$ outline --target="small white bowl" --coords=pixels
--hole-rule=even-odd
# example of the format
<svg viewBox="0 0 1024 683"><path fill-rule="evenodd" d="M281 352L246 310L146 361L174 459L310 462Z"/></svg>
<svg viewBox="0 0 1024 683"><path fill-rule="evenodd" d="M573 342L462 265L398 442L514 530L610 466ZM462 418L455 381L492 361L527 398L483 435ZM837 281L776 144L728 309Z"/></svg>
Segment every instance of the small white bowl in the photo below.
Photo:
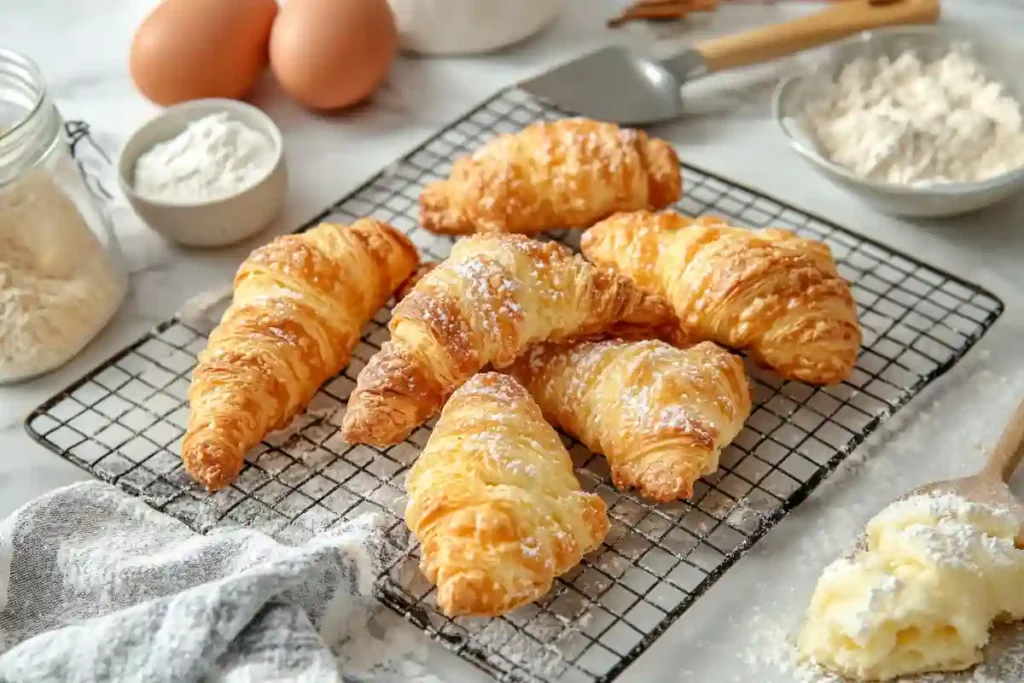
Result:
<svg viewBox="0 0 1024 683"><path fill-rule="evenodd" d="M257 108L242 101L212 98L191 101L170 107L135 131L122 149L118 162L118 178L121 189L133 208L149 226L167 238L183 245L197 247L215 247L236 243L266 228L280 213L284 204L288 181L281 132L271 118ZM156 200L138 195L133 187L135 165L139 157L157 144L177 136L191 123L206 116L226 111L233 118L267 137L274 147L275 162L258 182L234 195L211 201L180 202Z"/></svg>

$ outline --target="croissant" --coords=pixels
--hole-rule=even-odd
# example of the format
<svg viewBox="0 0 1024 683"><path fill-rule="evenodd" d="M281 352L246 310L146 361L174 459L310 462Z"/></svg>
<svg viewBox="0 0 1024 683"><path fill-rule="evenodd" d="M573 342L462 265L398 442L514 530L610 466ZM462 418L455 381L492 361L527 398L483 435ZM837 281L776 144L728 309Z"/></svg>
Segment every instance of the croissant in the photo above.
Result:
<svg viewBox="0 0 1024 683"><path fill-rule="evenodd" d="M582 556L599 546L609 528L604 501L599 496L583 492L574 474L569 454L526 390L505 374L488 373L477 375L455 392L445 407L423 451L406 478L408 501L404 519L421 544L421 571L437 588L437 605L449 616L469 615L496 616L538 599L550 590L553 580L579 563Z"/></svg>
<svg viewBox="0 0 1024 683"><path fill-rule="evenodd" d="M614 484L618 489L636 488L643 497L662 502L692 497L695 480L717 469L719 453L739 433L751 408L751 396L741 359L706 341L684 350L653 340L633 342L611 340L568 344L543 344L532 347L511 366L509 371L534 397L548 420L579 439L587 447L606 456Z"/></svg>
<svg viewBox="0 0 1024 683"><path fill-rule="evenodd" d="M679 315L679 344L709 339L735 349L747 349L755 360L774 369L784 377L819 384L837 383L853 371L862 337L857 318L857 308L848 284L839 276L828 246L781 229L749 230L730 226L720 219L709 216L695 220L671 213L654 214L642 211L615 215L589 229L580 241L584 254L595 263L613 265L644 289L664 294Z"/></svg>
<svg viewBox="0 0 1024 683"><path fill-rule="evenodd" d="M364 325L419 263L416 250L408 238L387 224L364 218L349 226L323 224L302 234L280 237L250 254L235 276L233 301L198 358L188 394L191 411L182 451L184 466L193 478L211 490L218 490L232 482L241 469L246 452L271 431L285 427L324 382L346 366Z"/></svg>
<svg viewBox="0 0 1024 683"><path fill-rule="evenodd" d="M662 297L642 293L629 279L592 265L559 243L535 241L520 235L475 235L456 242L448 259L423 276L413 289L395 306L389 326L391 337L360 373L343 422L343 437L350 442L385 446L403 441L413 429L438 412L450 393L489 363L496 368L506 367L532 343L599 334L621 322L630 325L662 325L675 319Z"/></svg>
<svg viewBox="0 0 1024 683"><path fill-rule="evenodd" d="M533 234L557 228L584 228L617 211L662 208L680 199L682 183L678 156L666 141L648 137L644 132L586 119L577 118L534 123L518 133L501 135L456 162L447 180L431 183L420 194L420 222L427 230L445 234L466 234L476 232Z"/></svg>

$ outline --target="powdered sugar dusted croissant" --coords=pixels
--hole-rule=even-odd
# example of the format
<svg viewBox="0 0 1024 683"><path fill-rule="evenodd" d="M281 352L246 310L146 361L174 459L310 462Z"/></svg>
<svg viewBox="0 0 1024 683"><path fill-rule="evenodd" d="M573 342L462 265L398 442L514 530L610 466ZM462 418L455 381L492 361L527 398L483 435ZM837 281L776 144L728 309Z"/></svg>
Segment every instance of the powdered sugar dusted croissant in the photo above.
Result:
<svg viewBox="0 0 1024 683"><path fill-rule="evenodd" d="M820 384L836 383L847 377L854 368L862 336L857 319L857 308L848 285L838 274L828 246L781 229L750 230L732 227L719 218L706 217L695 220L669 212L657 214L642 211L615 215L589 229L582 238L582 251L595 263L611 265L649 291L665 294L679 316L681 337L690 342L712 340L736 349L747 349L756 360L775 369L785 377Z"/></svg>
<svg viewBox="0 0 1024 683"><path fill-rule="evenodd" d="M421 571L438 588L437 601L445 615L499 615L543 596L550 589L554 578L572 568L605 537L609 525L603 500L599 496L583 492L575 476L569 454L528 393L510 377L494 373L478 374L456 391L446 405L424 449L405 480L409 499L404 518L422 545Z"/></svg>
<svg viewBox="0 0 1024 683"><path fill-rule="evenodd" d="M323 224L300 235L282 236L253 252L240 268L235 278L233 301L199 357L188 394L191 412L182 452L185 467L195 479L213 491L227 485L238 475L247 451L273 430L285 427L299 410L303 409L323 382L345 367L365 325L415 267L419 259L414 246L402 233L377 220L361 219L351 226Z"/></svg>
<svg viewBox="0 0 1024 683"><path fill-rule="evenodd" d="M617 211L663 208L680 198L682 184L678 157L669 143L647 136L644 132L586 119L577 118L532 124L517 134L503 134L456 162L447 180L429 184L420 195L420 219L423 226L436 233L461 234L476 232L534 233L559 228L584 228Z"/></svg>
<svg viewBox="0 0 1024 683"><path fill-rule="evenodd" d="M606 457L615 487L622 489L635 487L643 497L664 502L692 496L695 480L716 470L720 452L740 431L752 405L742 360L708 341L684 350L658 341L611 341L536 345L512 365L509 372L528 389L550 421L580 439L588 448Z"/></svg>
<svg viewBox="0 0 1024 683"><path fill-rule="evenodd" d="M409 294L396 305L389 325L391 337L360 373L343 421L343 435L349 442L388 445L400 442L416 427L438 412L451 392L490 363L497 369L508 365L531 344L547 340L562 340L599 334L618 325L655 326L675 322L669 306L660 296L644 293L627 278L595 266L559 243L535 241L520 235L476 235L456 242L449 258L422 277Z"/></svg>

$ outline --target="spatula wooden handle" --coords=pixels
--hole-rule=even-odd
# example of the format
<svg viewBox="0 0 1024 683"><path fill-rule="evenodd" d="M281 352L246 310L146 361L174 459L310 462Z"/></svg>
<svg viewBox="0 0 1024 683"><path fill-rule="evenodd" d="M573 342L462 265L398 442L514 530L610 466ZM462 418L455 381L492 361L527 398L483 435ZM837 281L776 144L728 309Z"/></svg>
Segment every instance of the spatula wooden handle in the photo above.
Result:
<svg viewBox="0 0 1024 683"><path fill-rule="evenodd" d="M936 22L940 13L939 0L901 0L887 4L873 4L868 0L850 0L809 16L788 22L768 26L734 35L711 39L698 43L694 47L704 58L709 71L714 71L764 62L834 41L870 29L884 26Z"/></svg>
<svg viewBox="0 0 1024 683"><path fill-rule="evenodd" d="M1003 431L985 466L985 473L998 477L1007 483L1024 458L1024 418L1024 401L1022 401L1015 410Z"/></svg>

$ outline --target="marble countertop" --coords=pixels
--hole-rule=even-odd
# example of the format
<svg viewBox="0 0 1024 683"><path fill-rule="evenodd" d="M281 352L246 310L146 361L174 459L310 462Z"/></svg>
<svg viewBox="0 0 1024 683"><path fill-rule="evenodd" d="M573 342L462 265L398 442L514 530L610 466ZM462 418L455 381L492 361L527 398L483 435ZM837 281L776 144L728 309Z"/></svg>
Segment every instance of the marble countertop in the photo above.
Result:
<svg viewBox="0 0 1024 683"><path fill-rule="evenodd" d="M689 115L656 131L674 142L686 160L817 213L991 290L1006 302L1006 313L973 351L869 439L831 479L755 547L624 674L619 680L793 681L777 655L783 635L796 623L818 573L850 540L866 519L899 493L919 483L964 472L976 467L1024 390L1024 305L1018 296L1024 289L1024 195L987 211L954 220L907 222L882 216L823 180L788 149L769 116L769 94L784 64L706 80L688 90ZM621 4L612 0L567 0L557 24L528 42L484 59L399 59L389 83L372 104L341 116L323 117L306 113L282 97L268 78L254 98L283 128L292 178L288 203L282 219L269 231L233 248L193 252L169 245L144 227L130 222L118 229L133 272L131 294L114 321L79 357L61 370L26 384L0 388L0 518L38 494L90 476L29 440L21 423L30 410L175 311L192 295L227 283L244 254L271 236L295 227L495 90L604 43L653 44L649 27L610 33L603 22ZM134 91L125 64L132 32L155 0L110 0L102 3L0 0L0 45L22 51L39 61L65 117L89 120L102 143L114 147L157 109ZM943 19L1010 41L1024 21L1024 5L1012 1L949 0ZM684 38L778 21L815 8L812 3L748 4L727 7L691 28ZM483 680L481 673L441 651L431 651L431 666L444 681ZM669 48L680 38L661 36L660 46Z"/></svg>

